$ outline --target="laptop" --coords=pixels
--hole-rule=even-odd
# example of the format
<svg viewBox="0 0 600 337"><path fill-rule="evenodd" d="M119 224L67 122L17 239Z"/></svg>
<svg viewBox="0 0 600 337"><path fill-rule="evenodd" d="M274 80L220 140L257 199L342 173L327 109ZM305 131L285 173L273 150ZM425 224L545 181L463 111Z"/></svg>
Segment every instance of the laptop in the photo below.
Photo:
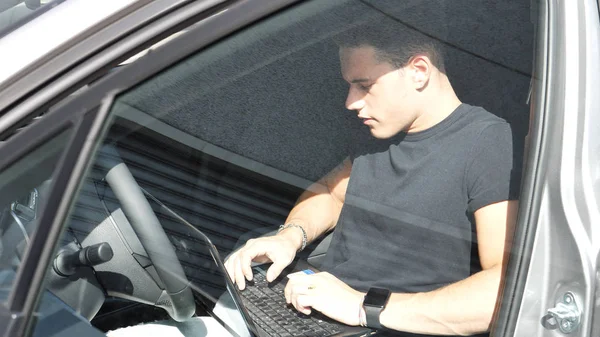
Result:
<svg viewBox="0 0 600 337"><path fill-rule="evenodd" d="M283 337L298 336L316 337L343 336L368 336L376 332L370 328L348 326L331 319L314 310L308 316L299 312L292 306L286 304L284 293L285 285L288 279L287 275L298 272L309 274L319 271L302 260L297 260L282 272L282 275L269 284L266 280L267 265L253 267L254 276L252 281L247 283L246 288L240 292L235 286L231 285L239 295L243 306L247 311L257 331L256 336L279 336Z"/></svg>
<svg viewBox="0 0 600 337"><path fill-rule="evenodd" d="M219 252L212 242L204 233L177 214L149 193L142 189L148 198L155 212L162 213L161 222L169 227L176 225L185 227L189 241L186 245L188 251L183 253L178 249L180 258L196 297L209 314L222 324L232 335L240 337L332 337L369 336L375 334L375 330L369 328L349 326L335 321L313 310L310 315L304 315L285 302L284 290L288 274L297 272L314 273L319 271L303 260L295 261L283 271L277 279L270 283L266 282L266 265L253 266L254 280L247 283L246 288L241 292L228 276ZM176 221L170 221L166 219L171 218Z"/></svg>

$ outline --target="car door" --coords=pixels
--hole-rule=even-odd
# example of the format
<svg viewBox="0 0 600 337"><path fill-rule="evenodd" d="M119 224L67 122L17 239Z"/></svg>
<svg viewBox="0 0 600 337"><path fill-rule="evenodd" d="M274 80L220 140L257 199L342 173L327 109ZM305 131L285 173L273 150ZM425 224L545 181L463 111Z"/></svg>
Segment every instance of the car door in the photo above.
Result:
<svg viewBox="0 0 600 337"><path fill-rule="evenodd" d="M520 201L520 214L506 269L498 313L492 332L499 336L515 336L525 334L545 335L551 329L582 336L593 335L597 328L593 320L596 286L596 231L591 224L597 216L595 167L597 143L593 127L598 124L593 113L600 105L593 91L600 77L598 62L598 4L591 0L580 0L575 7L568 1L537 1L531 7L531 19L536 26L535 44L536 58L531 83L529 142ZM293 1L273 1L267 4L256 1L233 1L221 6L207 17L184 16L184 9L171 16L172 21L140 30L140 35L156 37L177 31L177 24L186 27L198 21L194 27L155 52L93 83L88 88L6 141L0 150L2 172L6 172L15 163L51 139L58 129L70 129L70 138L63 141L56 151L61 158L52 174L48 175L54 182L50 191L55 204L44 205L38 226L23 258L4 315L7 336L27 335L34 327L32 318L43 286L44 275L85 170L107 125L115 94L149 79L216 40L288 5ZM27 107L26 100L9 113L12 121L21 121L38 107L50 103L52 89L64 96L65 91L52 84L30 97L31 105ZM471 49L455 44L459 51L480 60L485 59L480 52L485 43ZM506 60L490 58L493 64L506 70ZM72 75L62 78L62 88L77 77L74 70ZM529 82L527 71L517 67L514 71ZM473 101L487 93L467 93ZM7 123L2 130L15 130L16 124ZM522 89L523 78L518 82L506 81ZM561 312L548 310L556 307L573 311ZM307 182L290 178L299 187ZM243 164L247 170L257 164ZM276 172L266 168L260 168L261 172ZM458 82L468 82L466 78L457 78ZM509 104L500 97L499 104ZM117 54L122 51L105 48ZM251 133L247 138L257 140Z"/></svg>
<svg viewBox="0 0 600 337"><path fill-rule="evenodd" d="M593 92L598 80L598 4L594 1L583 1L576 3L540 2L539 13L544 23L539 26L537 32L538 52L536 62L536 73L533 87L529 155L527 159L527 177L523 186L520 208L520 231L516 232L513 256L509 264L503 306L506 310L501 310L501 315L507 319L498 331L512 335L532 334L538 336L556 334L580 336L593 336L598 332L597 305L597 259L598 253L596 219L598 215L596 170L597 153L591 150L597 142L593 129L597 126L598 97Z"/></svg>

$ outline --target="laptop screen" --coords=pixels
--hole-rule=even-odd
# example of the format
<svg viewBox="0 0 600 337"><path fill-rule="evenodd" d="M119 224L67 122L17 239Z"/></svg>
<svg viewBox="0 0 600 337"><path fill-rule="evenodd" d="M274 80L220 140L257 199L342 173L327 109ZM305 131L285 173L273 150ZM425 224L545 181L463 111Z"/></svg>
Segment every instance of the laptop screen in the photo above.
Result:
<svg viewBox="0 0 600 337"><path fill-rule="evenodd" d="M241 299L230 279L226 274L219 252L208 236L197 228L145 190L144 191L165 232L176 249L176 253L190 283L196 302L223 325L233 336L245 337L254 335L250 331L255 329L245 309L240 305Z"/></svg>

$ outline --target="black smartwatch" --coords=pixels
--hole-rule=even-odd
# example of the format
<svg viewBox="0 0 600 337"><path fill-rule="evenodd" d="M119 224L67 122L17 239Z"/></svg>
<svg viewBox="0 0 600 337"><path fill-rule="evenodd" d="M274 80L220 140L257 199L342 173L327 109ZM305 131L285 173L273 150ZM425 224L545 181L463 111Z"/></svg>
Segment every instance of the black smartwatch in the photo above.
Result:
<svg viewBox="0 0 600 337"><path fill-rule="evenodd" d="M378 329L384 328L380 322L380 314L385 307L389 299L391 291L387 289L371 287L368 291L364 298L363 307L365 311L366 317L366 323L367 327Z"/></svg>

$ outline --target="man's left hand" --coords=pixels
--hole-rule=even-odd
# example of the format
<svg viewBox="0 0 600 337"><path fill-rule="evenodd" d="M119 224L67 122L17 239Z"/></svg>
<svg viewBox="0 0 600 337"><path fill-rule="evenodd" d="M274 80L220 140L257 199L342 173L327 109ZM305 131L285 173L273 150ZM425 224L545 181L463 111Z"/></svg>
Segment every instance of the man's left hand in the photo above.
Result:
<svg viewBox="0 0 600 337"><path fill-rule="evenodd" d="M309 275L297 275L291 278L288 282L285 289L285 295L287 303L291 303L297 310L307 315L311 313L311 309L316 310L333 319L346 324L355 326L359 325L359 312L365 294L353 289L343 282L334 276L326 272Z"/></svg>

